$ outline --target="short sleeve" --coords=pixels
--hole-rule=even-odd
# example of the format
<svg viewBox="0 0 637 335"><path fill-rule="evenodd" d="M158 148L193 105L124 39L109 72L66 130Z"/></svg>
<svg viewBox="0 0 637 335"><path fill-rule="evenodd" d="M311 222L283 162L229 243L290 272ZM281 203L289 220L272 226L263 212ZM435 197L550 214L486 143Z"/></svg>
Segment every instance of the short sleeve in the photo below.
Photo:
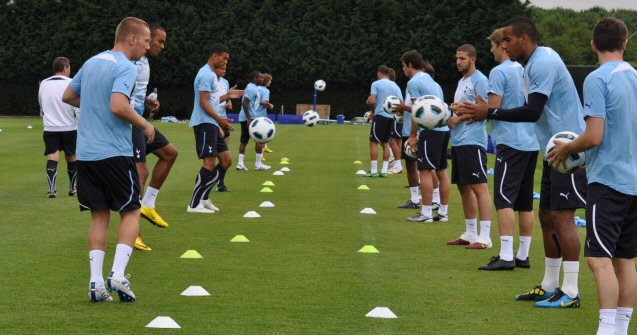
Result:
<svg viewBox="0 0 637 335"><path fill-rule="evenodd" d="M584 98L584 113L585 117L591 116L605 118L606 114L606 86L603 79L599 76L590 76L585 79L583 90Z"/></svg>
<svg viewBox="0 0 637 335"><path fill-rule="evenodd" d="M488 100L489 86L488 80L482 75L477 81L474 85L474 89L476 96L480 96L481 97L486 101Z"/></svg>
<svg viewBox="0 0 637 335"><path fill-rule="evenodd" d="M504 87L506 83L506 77L504 73L501 69L495 68L490 72L489 78L489 92L502 97L504 96Z"/></svg>
<svg viewBox="0 0 637 335"><path fill-rule="evenodd" d="M79 95L81 95L81 83L83 72L83 68L81 68L76 74L73 78L69 84L69 85L73 91Z"/></svg>
<svg viewBox="0 0 637 335"><path fill-rule="evenodd" d="M370 95L378 95L378 93L377 82L373 82L371 86Z"/></svg>
<svg viewBox="0 0 637 335"><path fill-rule="evenodd" d="M125 95L130 98L134 88L136 81L138 73L136 67L130 63L130 66L126 66L118 67L114 80L112 89L112 93L121 93Z"/></svg>
<svg viewBox="0 0 637 335"><path fill-rule="evenodd" d="M209 93L214 91L214 78L207 73L203 73L201 77L199 79L197 83L196 88L198 92L209 92Z"/></svg>
<svg viewBox="0 0 637 335"><path fill-rule="evenodd" d="M528 70L529 85L528 94L535 93L540 93L550 98L558 71L554 69L554 65L549 59L540 59L533 64L531 69Z"/></svg>

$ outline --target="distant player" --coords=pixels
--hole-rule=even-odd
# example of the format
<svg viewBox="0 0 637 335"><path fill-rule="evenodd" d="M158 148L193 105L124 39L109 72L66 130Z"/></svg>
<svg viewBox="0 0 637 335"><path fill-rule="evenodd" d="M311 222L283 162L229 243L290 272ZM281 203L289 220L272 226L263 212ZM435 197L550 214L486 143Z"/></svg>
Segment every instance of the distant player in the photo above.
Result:
<svg viewBox="0 0 637 335"><path fill-rule="evenodd" d="M457 239L447 242L448 245L466 245L468 249L484 249L493 247L490 234L492 211L492 204L487 182L487 142L486 121L469 123L455 116L450 119L449 124L451 129L452 147L451 151L452 165L452 171L451 182L457 185L461 195L466 226L466 230ZM456 62L458 71L464 75L459 81L454 98L454 103L460 103L464 101L475 102L477 98L487 99L489 88L488 79L476 68L477 52L474 46L469 44L459 46L456 52ZM478 215L480 220L480 235L477 227Z"/></svg>
<svg viewBox="0 0 637 335"><path fill-rule="evenodd" d="M107 279L107 289L117 292L121 301L132 302L136 300L129 281L125 277L125 270L133 250L133 245L138 233L140 213L140 188L138 172L132 157L133 153L131 134L131 124L144 132L150 144L154 138L154 127L134 110L130 103L137 75L137 68L131 61L138 61L149 50L151 38L148 24L139 18L128 17L121 21L115 33L115 44L112 50L102 52L87 60L71 82L64 94L63 101L81 109L81 116L78 131L77 144L78 166L78 199L81 211L91 210L92 222L89 232L89 252L91 275L88 299L93 302L108 301L112 300L105 287L102 271L112 210L120 213L121 220L112 271Z"/></svg>
<svg viewBox="0 0 637 335"><path fill-rule="evenodd" d="M269 87L272 82L272 75L268 73L262 73L261 84L262 85L258 86L260 95L260 101L258 111L258 117L267 117L269 111L271 111L274 109L274 105L270 101L270 92ZM267 143L263 143L263 151L268 153L274 152L268 148ZM262 161L265 160L262 155Z"/></svg>
<svg viewBox="0 0 637 335"><path fill-rule="evenodd" d="M514 18L505 23L503 29L503 46L512 61L519 61L525 65L524 75L526 99L526 105L513 108L491 108L484 100L479 100L475 103L465 103L454 107L465 119L473 121L488 119L513 122L536 122L535 129L540 148L544 151L550 137L559 131L570 131L580 134L584 128L584 113L573 80L559 55L551 48L538 46L536 41L537 35L535 24L527 18ZM546 265L544 278L541 284L528 292L517 296L515 300L528 301L537 301L535 306L553 308L580 307L578 284L580 243L577 228L573 223L575 209L585 207L586 185L586 177L583 171L567 174L557 172L544 161L542 179L539 217L543 232L544 248L546 256ZM561 289L559 285L560 268L564 258L564 276Z"/></svg>
<svg viewBox="0 0 637 335"><path fill-rule="evenodd" d="M228 110L232 110L232 101L227 96L227 94L231 89L228 81L224 77L228 68L224 65L223 67L216 69L215 72L219 81L220 88L216 94L216 101L218 101L218 105L215 110L221 117L226 118ZM220 171L219 181L217 187L217 192L230 192L230 190L225 183L225 177L227 170L232 164L232 156L229 155L226 169ZM230 137L231 131L227 128L224 132L224 140L229 148Z"/></svg>
<svg viewBox="0 0 637 335"><path fill-rule="evenodd" d="M57 57L53 62L53 71L54 75L42 81L39 88L38 98L44 125L44 132L43 137L45 145L45 154L47 158L46 170L49 186L48 198L55 198L57 194L57 174L60 151L64 151L65 159L67 163L67 171L69 178L69 196L73 196L76 192L77 160L75 152L76 148L77 129L79 110L62 101L63 94L71 80L69 76L71 71L69 59L64 57Z"/></svg>
<svg viewBox="0 0 637 335"><path fill-rule="evenodd" d="M156 128L154 140L149 144L142 131L137 128L132 127L133 153L140 179L143 196L141 206L141 215L155 225L162 228L166 228L170 225L161 217L155 207L156 200L161 187L165 181L178 155L177 148ZM156 23L150 23L151 39L150 48L145 56L135 63L138 71L138 75L133 93L134 97L132 103L136 112L143 116L145 109L153 113L159 109L159 101L146 93L150 77L150 68L147 56L157 57L164 49L167 36L165 28ZM149 173L146 158L150 152L159 158L152 172L149 186L144 190ZM141 232L134 243L137 250L148 251L153 250L141 239Z"/></svg>
<svg viewBox="0 0 637 335"><path fill-rule="evenodd" d="M501 245L499 256L494 257L486 266L479 267L482 270L511 270L517 267L530 268L529 252L535 218L533 210L533 196L534 178L539 147L533 124L529 123L515 123L492 120L491 125L491 131L493 142L497 149L495 168L494 195L494 201L497 211ZM491 51L499 65L493 68L489 75L489 105L496 108L507 108L516 107L524 104L524 89L523 68L519 63L511 61L502 46L503 36L502 29L496 29L490 37L491 45ZM515 211L519 212L520 240L517 256L513 256L513 237L515 229Z"/></svg>
<svg viewBox="0 0 637 335"><path fill-rule="evenodd" d="M637 152L637 138L634 133L637 122L637 71L622 58L627 45L628 31L625 23L615 18L607 17L598 21L593 29L592 49L597 52L600 68L588 75L584 83L584 113L586 117L586 130L574 141L565 145L558 142L547 158L552 166L562 164L569 154L586 151L586 168L588 183L586 211L587 228L585 255L596 280L600 311L597 335L627 335L637 293L637 276L634 259L637 255Z"/></svg>
<svg viewBox="0 0 637 335"><path fill-rule="evenodd" d="M237 164L236 169L246 171L248 170L244 163L245 153L246 146L250 139L249 130L249 126L253 119L258 117L260 102L261 101L260 92L258 86L262 84L263 80L262 74L258 71L253 71L249 76L250 82L246 87L245 94L242 99L242 108L239 115L239 119L241 126L241 134L239 152L239 161ZM262 163L263 149L264 145L261 143L255 143L255 150L256 154L255 169L258 170L269 170L271 167Z"/></svg>
<svg viewBox="0 0 637 335"><path fill-rule="evenodd" d="M220 210L214 205L209 198L211 190L216 184L231 162L231 158L225 139L225 132L234 130L229 119L218 114L214 106L219 106L219 101L240 97L244 91L230 89L226 95L218 99L216 92L221 89L215 70L227 66L230 51L225 45L217 43L212 46L208 61L198 72L194 82L194 105L191 117L190 124L194 131L196 139L196 149L198 157L203 160L203 165L198 174L190 203L187 208L187 212L196 213L214 213Z"/></svg>
<svg viewBox="0 0 637 335"><path fill-rule="evenodd" d="M380 65L377 70L377 80L372 83L369 97L366 102L373 110L373 119L370 131L370 148L371 168L368 177L388 177L389 158L390 154L389 142L395 121L393 114L386 112L382 104L388 96L395 96L402 100L402 93L396 83L390 80L389 73L389 68L385 65ZM383 148L383 163L380 174L378 170L378 149L379 143Z"/></svg>
<svg viewBox="0 0 637 335"><path fill-rule="evenodd" d="M392 164L392 159L390 155L390 162L388 172L390 174L398 174L402 173L403 169L402 162L402 135L403 119L401 115L393 114L395 121L394 126L390 133L390 137L389 144L391 150L390 152L393 156L394 159ZM388 66L389 70L389 79L394 82L396 81L396 73L394 69Z"/></svg>

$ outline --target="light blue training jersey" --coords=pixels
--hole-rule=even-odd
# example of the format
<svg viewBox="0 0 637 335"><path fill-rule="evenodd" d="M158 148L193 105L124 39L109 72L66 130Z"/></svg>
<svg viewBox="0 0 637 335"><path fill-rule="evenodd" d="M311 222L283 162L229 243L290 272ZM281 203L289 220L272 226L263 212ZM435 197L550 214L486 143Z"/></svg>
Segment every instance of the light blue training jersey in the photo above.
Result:
<svg viewBox="0 0 637 335"><path fill-rule="evenodd" d="M394 118L393 113L389 113L384 110L383 104L386 98L390 96L396 96L402 100L403 98L402 93L399 87L396 83L386 78L374 81L371 86L370 94L376 95L375 114L387 118Z"/></svg>
<svg viewBox="0 0 637 335"><path fill-rule="evenodd" d="M137 76L137 70L134 64L121 52L114 52L109 50L96 55L87 60L72 80L69 85L81 98L80 107L81 116L78 127L76 152L78 160L85 161L95 161L120 156L132 157L133 152L131 124L113 114L110 105L112 95L116 93L124 94L130 100Z"/></svg>
<svg viewBox="0 0 637 335"><path fill-rule="evenodd" d="M131 103L136 112L140 115L144 115L145 106L145 102L146 94L150 76L150 68L148 60L146 56L144 56L139 60L134 62L137 68L137 73L138 73L133 93L133 97Z"/></svg>
<svg viewBox="0 0 637 335"><path fill-rule="evenodd" d="M194 105L189 125L192 127L205 123L209 123L214 125L219 126L218 122L201 107L200 92L206 92L210 93L209 97L209 101L213 108L214 109L219 105L217 96L220 89L219 81L217 76L211 68L209 64L206 64L200 68L194 81Z"/></svg>
<svg viewBox="0 0 637 335"><path fill-rule="evenodd" d="M444 101L444 95L443 91L441 87L438 83L434 81L434 83L436 87L437 94L435 95L438 97L442 100ZM449 131L449 127L447 126L443 127L439 127L432 130L437 131L445 132Z"/></svg>
<svg viewBox="0 0 637 335"><path fill-rule="evenodd" d="M251 119L253 119L257 116L260 99L260 93L257 85L253 83L249 83L246 87L244 95L242 99L242 107L239 116L239 121L242 122L247 121L247 117L245 113L243 102L247 99L249 99L249 112L251 116Z"/></svg>
<svg viewBox="0 0 637 335"><path fill-rule="evenodd" d="M227 117L227 112L226 108L227 104L227 100L223 102L220 102L220 97L226 94L227 94L230 88L229 83L225 78L221 77L222 78L218 78L219 85L219 89L216 95L216 99L215 100L217 104L217 105L213 107L218 114L223 117Z"/></svg>
<svg viewBox="0 0 637 335"><path fill-rule="evenodd" d="M486 151L487 143L486 120L470 123L467 121L458 122L451 132L452 146L477 145L482 146ZM488 79L477 69L471 76L465 79L464 77L459 80L454 98L454 102L459 103L467 101L472 103L476 103L476 97L480 96L484 101L488 101L488 96L489 86Z"/></svg>
<svg viewBox="0 0 637 335"><path fill-rule="evenodd" d="M637 126L637 71L629 64L625 62L608 62L587 76L584 83L584 114L588 117L601 117L605 120L603 140L600 145L589 150L586 154L586 172L589 183L600 183L624 194L637 196L637 137L635 133Z"/></svg>
<svg viewBox="0 0 637 335"><path fill-rule="evenodd" d="M444 100L444 96L442 95L442 91L439 86L428 73L423 72L419 71L408 81L407 86L407 91L412 99L417 99L425 95L433 95L438 97ZM419 126L419 130L426 129ZM411 125L410 128L411 131Z"/></svg>
<svg viewBox="0 0 637 335"><path fill-rule="evenodd" d="M403 138L410 137L411 133L412 123L412 114L413 113L404 111L403 114L403 124L402 131L401 135ZM411 99L411 97L408 91L406 89L405 94L405 99L404 101L407 106L411 107L413 103Z"/></svg>
<svg viewBox="0 0 637 335"><path fill-rule="evenodd" d="M489 75L489 93L502 97L501 108L508 109L523 106L525 102L523 73L524 69L518 62L514 62L510 60L506 61L493 68ZM494 145L502 144L520 151L538 151L539 147L533 123L527 122L511 122L491 120L491 134Z"/></svg>
<svg viewBox="0 0 637 335"><path fill-rule="evenodd" d="M573 80L561 58L553 49L546 47L538 47L530 58L524 69L525 95L528 102L528 95L532 93L539 93L548 97L544 110L535 126L536 135L541 149L546 157L546 147L550 138L555 134L562 131L571 131L577 134L581 134L585 126L583 114L583 109Z"/></svg>
<svg viewBox="0 0 637 335"><path fill-rule="evenodd" d="M270 91L267 87L263 86L258 86L260 97L260 102L267 101L269 102L270 95ZM267 117L268 111L268 109L264 106L259 104L258 108L257 109L257 117Z"/></svg>

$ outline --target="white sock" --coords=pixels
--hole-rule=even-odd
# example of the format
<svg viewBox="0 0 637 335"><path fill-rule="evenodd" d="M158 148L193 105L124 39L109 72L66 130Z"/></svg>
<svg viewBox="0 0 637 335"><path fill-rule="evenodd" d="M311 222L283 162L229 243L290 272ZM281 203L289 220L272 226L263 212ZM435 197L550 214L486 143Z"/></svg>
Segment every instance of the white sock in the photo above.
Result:
<svg viewBox="0 0 637 335"><path fill-rule="evenodd" d="M256 155L256 162L255 166L258 167L260 167L262 164L262 159L263 153L259 154L258 152Z"/></svg>
<svg viewBox="0 0 637 335"><path fill-rule="evenodd" d="M420 202L419 197L419 187L417 186L415 187L410 187L411 199L412 202L417 204Z"/></svg>
<svg viewBox="0 0 637 335"><path fill-rule="evenodd" d="M627 335L628 333L629 325L633 311L633 308L625 307L618 307L616 311L615 320L614 331L614 335ZM601 310L600 313L601 315Z"/></svg>
<svg viewBox="0 0 637 335"><path fill-rule="evenodd" d="M545 257L545 271L544 278L540 287L547 292L551 292L555 290L559 285L559 279L560 271L562 260L562 258L551 258Z"/></svg>
<svg viewBox="0 0 637 335"><path fill-rule="evenodd" d="M443 205L441 204L438 210L438 214L443 215L447 215L448 213L448 205Z"/></svg>
<svg viewBox="0 0 637 335"><path fill-rule="evenodd" d="M403 161L401 160L395 160L394 163L394 169L399 170L397 171L402 171L403 169Z"/></svg>
<svg viewBox="0 0 637 335"><path fill-rule="evenodd" d="M395 159L393 152L390 150L389 153L390 154L389 157L390 155L389 159L390 161L394 161Z"/></svg>
<svg viewBox="0 0 637 335"><path fill-rule="evenodd" d="M517 258L521 260L525 260L528 258L532 236L520 236L519 248L516 257Z"/></svg>
<svg viewBox="0 0 637 335"><path fill-rule="evenodd" d="M243 154L239 154L239 158L238 165L244 165L244 159L245 155Z"/></svg>
<svg viewBox="0 0 637 335"><path fill-rule="evenodd" d="M99 283L104 283L103 274L103 265L104 261L105 251L101 250L90 250L89 253L91 276L90 282Z"/></svg>
<svg viewBox="0 0 637 335"><path fill-rule="evenodd" d="M574 298L579 294L578 287L579 261L563 261L563 273L564 275L561 290L570 297Z"/></svg>
<svg viewBox="0 0 637 335"><path fill-rule="evenodd" d="M596 335L612 335L616 334L615 331L616 313L616 309L600 309L599 314L600 316L598 329Z"/></svg>
<svg viewBox="0 0 637 335"><path fill-rule="evenodd" d="M436 203L440 204L440 195L439 188L435 188L433 191L433 202Z"/></svg>
<svg viewBox="0 0 637 335"><path fill-rule="evenodd" d="M470 237L477 238L478 234L477 227L477 219L466 219L466 232L469 236Z"/></svg>
<svg viewBox="0 0 637 335"><path fill-rule="evenodd" d="M499 255L501 260L508 261L513 261L513 236L501 236L500 238L501 242L501 246L500 253Z"/></svg>
<svg viewBox="0 0 637 335"><path fill-rule="evenodd" d="M373 161L375 160L371 161L371 168L370 173L372 173L373 174L378 172L378 166L377 168L378 162L379 161Z"/></svg>
<svg viewBox="0 0 637 335"><path fill-rule="evenodd" d="M150 208L154 208L155 206L155 202L159 192L159 189L155 189L149 186L148 186L142 200L142 206Z"/></svg>
<svg viewBox="0 0 637 335"><path fill-rule="evenodd" d="M433 217L432 210L432 206L424 205L421 208L421 214L425 216L426 217L431 218Z"/></svg>
<svg viewBox="0 0 637 335"><path fill-rule="evenodd" d="M381 173L387 173L388 171L389 162L387 161L383 161L382 170L381 168Z"/></svg>
<svg viewBox="0 0 637 335"><path fill-rule="evenodd" d="M481 219L480 224L480 233L479 238L485 241L487 241L491 242L490 234L491 222L492 221L482 221Z"/></svg>
<svg viewBox="0 0 637 335"><path fill-rule="evenodd" d="M112 269L113 277L118 278L123 278L124 276L126 267L132 254L133 248L127 245L119 243L116 247L116 251L113 265Z"/></svg>

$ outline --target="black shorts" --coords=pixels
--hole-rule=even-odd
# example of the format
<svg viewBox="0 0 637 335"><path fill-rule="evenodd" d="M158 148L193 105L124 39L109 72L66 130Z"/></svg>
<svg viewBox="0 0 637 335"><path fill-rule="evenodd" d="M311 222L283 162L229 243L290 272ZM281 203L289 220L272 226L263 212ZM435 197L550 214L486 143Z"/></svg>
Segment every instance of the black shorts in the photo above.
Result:
<svg viewBox="0 0 637 335"><path fill-rule="evenodd" d="M203 123L193 127L196 139L196 148L197 154L200 159L207 157L218 157L220 153L228 150L227 144L219 131L219 127L210 123Z"/></svg>
<svg viewBox="0 0 637 335"><path fill-rule="evenodd" d="M497 210L507 208L511 208L515 211L533 211L533 204L534 178L538 155L538 151L522 151L503 145L497 145L497 152L495 165L494 182L494 202Z"/></svg>
<svg viewBox="0 0 637 335"><path fill-rule="evenodd" d="M406 143L408 142L410 137L402 137L402 146L401 144L402 159L403 159L407 162L411 162L418 161L414 158L412 158L408 156L404 153L406 151L404 151Z"/></svg>
<svg viewBox="0 0 637 335"><path fill-rule="evenodd" d="M390 137L393 138L398 139L402 139L402 135L403 123L401 122L396 122L395 120L394 125L390 133Z"/></svg>
<svg viewBox="0 0 637 335"><path fill-rule="evenodd" d="M605 257L631 259L637 257L637 196L626 195L600 183L593 183L588 185L587 194L586 216L587 224L586 228L587 233L584 253L586 257Z"/></svg>
<svg viewBox="0 0 637 335"><path fill-rule="evenodd" d="M240 143L245 145L246 144L248 143L250 139L249 130L249 126L247 122L248 121L242 121L241 123L240 121L241 131Z"/></svg>
<svg viewBox="0 0 637 335"><path fill-rule="evenodd" d="M74 155L76 151L77 130L67 131L56 132L44 131L43 135L43 139L45 144L45 150L44 155L52 154L58 151L64 151L68 155Z"/></svg>
<svg viewBox="0 0 637 335"><path fill-rule="evenodd" d="M372 124L370 131L370 141L378 143L388 143L391 136L391 133L394 129L394 125L395 121L394 118L387 118L379 115L375 115Z"/></svg>
<svg viewBox="0 0 637 335"><path fill-rule="evenodd" d="M439 170L446 169L448 166L446 151L449 140L449 132L444 132L424 129L420 131L418 143L418 170Z"/></svg>
<svg viewBox="0 0 637 335"><path fill-rule="evenodd" d="M157 129L155 127L155 137L152 143L147 144L147 137L141 129L132 126L133 157L136 163L142 163L146 162L146 156L150 153L162 148L170 143L166 137Z"/></svg>
<svg viewBox="0 0 637 335"><path fill-rule="evenodd" d="M540 202L539 207L542 209L552 210L586 208L586 196L587 180L585 170L581 169L571 174L558 172L549 166L548 162L544 159L543 165Z"/></svg>
<svg viewBox="0 0 637 335"><path fill-rule="evenodd" d="M452 166L451 181L453 184L464 185L487 183L488 181L486 172L487 166L487 158L485 149L478 145L466 145L462 146L452 146L451 151Z"/></svg>
<svg viewBox="0 0 637 335"><path fill-rule="evenodd" d="M134 161L132 157L117 156L97 161L78 161L77 170L77 192L80 211L89 210L95 211L100 210L109 210L120 212L125 212L139 209L141 204L140 201L140 188L138 172Z"/></svg>

